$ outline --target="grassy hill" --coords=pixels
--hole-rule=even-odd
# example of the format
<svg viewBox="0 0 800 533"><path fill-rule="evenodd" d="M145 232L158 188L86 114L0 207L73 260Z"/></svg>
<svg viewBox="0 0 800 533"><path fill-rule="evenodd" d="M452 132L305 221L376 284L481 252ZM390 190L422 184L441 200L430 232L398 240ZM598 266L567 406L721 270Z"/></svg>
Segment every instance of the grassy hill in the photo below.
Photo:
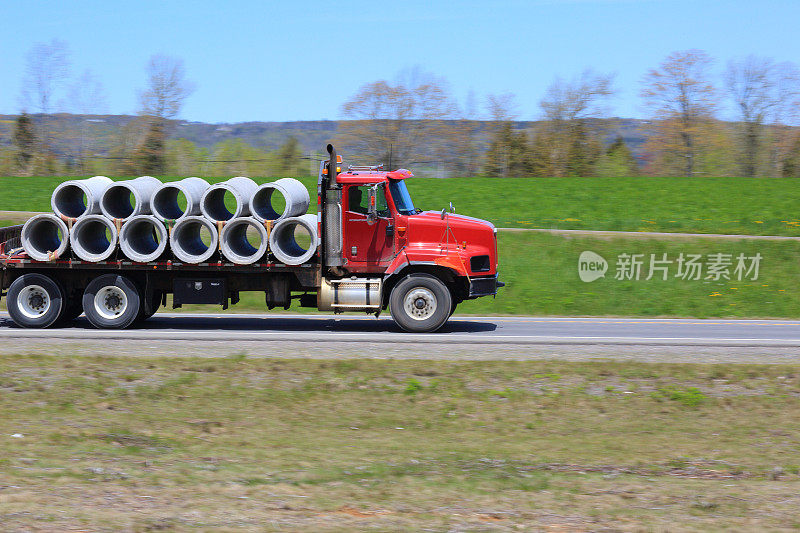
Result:
<svg viewBox="0 0 800 533"><path fill-rule="evenodd" d="M489 220L499 227L642 231L800 236L800 216L796 213L800 200L800 181L791 179L713 178L511 178L454 178L450 179L412 179L407 182L416 206L426 210L440 210L452 201L457 212ZM50 192L65 178L49 177L14 178L0 176L0 211L50 211ZM302 178L313 198L316 194L316 183L314 178ZM256 181L265 182L271 179L255 177ZM211 178L211 182L226 178Z"/></svg>
<svg viewBox="0 0 800 533"><path fill-rule="evenodd" d="M796 266L800 260L800 245L796 242L678 239L606 239L577 236L569 237L529 232L499 232L501 278L508 284L496 299L485 298L462 304L459 313L728 317L800 317L800 295L796 290ZM800 202L800 181L788 179L763 180L739 178L513 179L464 178L460 179L412 179L407 182L417 207L439 210L452 201L460 213L487 219L501 227L544 228L800 236L800 218L793 213ZM615 259L621 254L666 255L674 261L680 253L706 255L716 253L764 257L758 280L663 280L615 281ZM0 211L49 211L50 192L60 180L56 178L5 178L0 178ZM610 266L605 278L586 285L577 278L577 259L583 250L592 250L607 259ZM264 310L263 295L243 293L240 310ZM303 181L314 196L315 181L305 177ZM0 214L0 220L13 220L12 216Z"/></svg>

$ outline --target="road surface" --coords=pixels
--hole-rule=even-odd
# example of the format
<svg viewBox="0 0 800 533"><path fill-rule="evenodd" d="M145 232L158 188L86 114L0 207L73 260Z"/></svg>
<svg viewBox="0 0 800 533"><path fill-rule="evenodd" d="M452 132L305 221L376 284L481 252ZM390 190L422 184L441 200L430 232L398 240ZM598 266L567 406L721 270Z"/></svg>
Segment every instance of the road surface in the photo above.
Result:
<svg viewBox="0 0 800 533"><path fill-rule="evenodd" d="M369 316L219 314L159 313L138 328L126 330L94 330L83 317L65 327L42 330L29 330L16 327L5 312L0 317L0 339L173 340L216 342L259 341L278 341L315 343L340 342L439 344L444 343L510 345L636 345L649 346L800 347L800 321L760 320L589 318L533 317L453 317L440 332L433 334L413 334L401 332L389 317L376 318Z"/></svg>

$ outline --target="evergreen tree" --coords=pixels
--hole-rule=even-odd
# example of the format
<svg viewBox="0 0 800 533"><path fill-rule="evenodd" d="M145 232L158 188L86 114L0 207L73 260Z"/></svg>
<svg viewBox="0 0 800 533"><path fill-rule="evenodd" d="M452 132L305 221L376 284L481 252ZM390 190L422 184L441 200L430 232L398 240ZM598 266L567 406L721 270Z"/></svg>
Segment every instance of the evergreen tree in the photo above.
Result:
<svg viewBox="0 0 800 533"><path fill-rule="evenodd" d="M638 165L636 160L631 151L621 136L617 136L615 140L609 145L605 152L600 158L597 164L597 176L610 177L635 176L638 172Z"/></svg>
<svg viewBox="0 0 800 533"><path fill-rule="evenodd" d="M15 159L18 172L23 175L30 175L33 167L34 159L36 152L37 138L34 131L34 127L30 118L26 113L22 113L16 120L13 134L14 144L16 148L16 155Z"/></svg>
<svg viewBox="0 0 800 533"><path fill-rule="evenodd" d="M139 172L149 175L164 175L166 166L165 141L164 123L159 119L153 119L147 133L142 143L138 148L134 156L135 165Z"/></svg>
<svg viewBox="0 0 800 533"><path fill-rule="evenodd" d="M800 135L797 135L789 151L783 161L782 170L782 177L793 177L800 178Z"/></svg>
<svg viewBox="0 0 800 533"><path fill-rule="evenodd" d="M593 135L588 132L583 121L575 120L567 127L570 132L568 136L569 140L566 156L566 175L573 177L586 177L595 175L595 166L600 156L602 149L597 135Z"/></svg>
<svg viewBox="0 0 800 533"><path fill-rule="evenodd" d="M278 164L279 166L278 171L281 176L297 176L299 164L302 154L299 143L296 137L290 136L288 140L280 147L277 153Z"/></svg>
<svg viewBox="0 0 800 533"><path fill-rule="evenodd" d="M517 177L529 175L531 170L530 151L528 137L524 131L516 132L512 130L510 122L505 122L494 135L486 155L484 173L490 177Z"/></svg>

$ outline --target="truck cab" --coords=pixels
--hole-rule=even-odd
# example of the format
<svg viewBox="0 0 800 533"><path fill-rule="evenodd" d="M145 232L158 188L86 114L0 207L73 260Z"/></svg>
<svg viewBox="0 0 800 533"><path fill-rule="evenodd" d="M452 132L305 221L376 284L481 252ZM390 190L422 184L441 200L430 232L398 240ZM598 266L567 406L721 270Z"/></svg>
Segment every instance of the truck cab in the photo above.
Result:
<svg viewBox="0 0 800 533"><path fill-rule="evenodd" d="M325 280L332 285L346 283L351 293L361 295L364 299L348 300L339 307L329 299L336 295L322 289L319 294L320 308L338 311L352 309L374 296L369 287L379 283L380 303L372 302L377 313L388 308L396 322L407 331L432 331L441 327L461 301L495 294L503 284L498 281L497 230L490 222L455 214L452 208L439 211L422 211L415 206L405 182L414 175L406 169L386 171L381 167L352 166L343 172L339 165L341 160L329 144L330 159L322 165L318 185L320 212L320 234L324 236L321 254ZM367 280L372 280L366 285L358 286Z"/></svg>

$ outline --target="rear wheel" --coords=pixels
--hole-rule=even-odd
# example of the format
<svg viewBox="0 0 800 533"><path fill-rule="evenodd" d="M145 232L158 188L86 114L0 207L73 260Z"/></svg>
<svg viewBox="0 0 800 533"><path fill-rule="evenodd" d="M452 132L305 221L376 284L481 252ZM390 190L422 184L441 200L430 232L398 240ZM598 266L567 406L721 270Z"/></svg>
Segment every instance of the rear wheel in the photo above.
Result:
<svg viewBox="0 0 800 533"><path fill-rule="evenodd" d="M150 298L151 298L150 304L149 309L150 307L150 312L145 312L145 306L143 302L140 308L139 316L137 318L137 322L146 320L152 317L156 313L160 306L162 301L163 293L160 291L154 291Z"/></svg>
<svg viewBox="0 0 800 533"><path fill-rule="evenodd" d="M446 285L440 279L428 274L411 274L402 279L392 290L390 297L390 309L392 317L397 324L403 329L410 332L433 332L442 327L449 317L452 309L452 297Z"/></svg>
<svg viewBox="0 0 800 533"><path fill-rule="evenodd" d="M132 281L124 276L110 274L100 276L89 283L83 295L83 310L89 322L97 328L110 329L122 329L131 326L139 315L141 304L141 297L138 289Z"/></svg>
<svg viewBox="0 0 800 533"><path fill-rule="evenodd" d="M64 305L63 292L57 282L46 276L39 274L25 274L13 281L9 288L7 296L7 306L10 317L17 325L27 328L45 328L54 324L58 319Z"/></svg>

